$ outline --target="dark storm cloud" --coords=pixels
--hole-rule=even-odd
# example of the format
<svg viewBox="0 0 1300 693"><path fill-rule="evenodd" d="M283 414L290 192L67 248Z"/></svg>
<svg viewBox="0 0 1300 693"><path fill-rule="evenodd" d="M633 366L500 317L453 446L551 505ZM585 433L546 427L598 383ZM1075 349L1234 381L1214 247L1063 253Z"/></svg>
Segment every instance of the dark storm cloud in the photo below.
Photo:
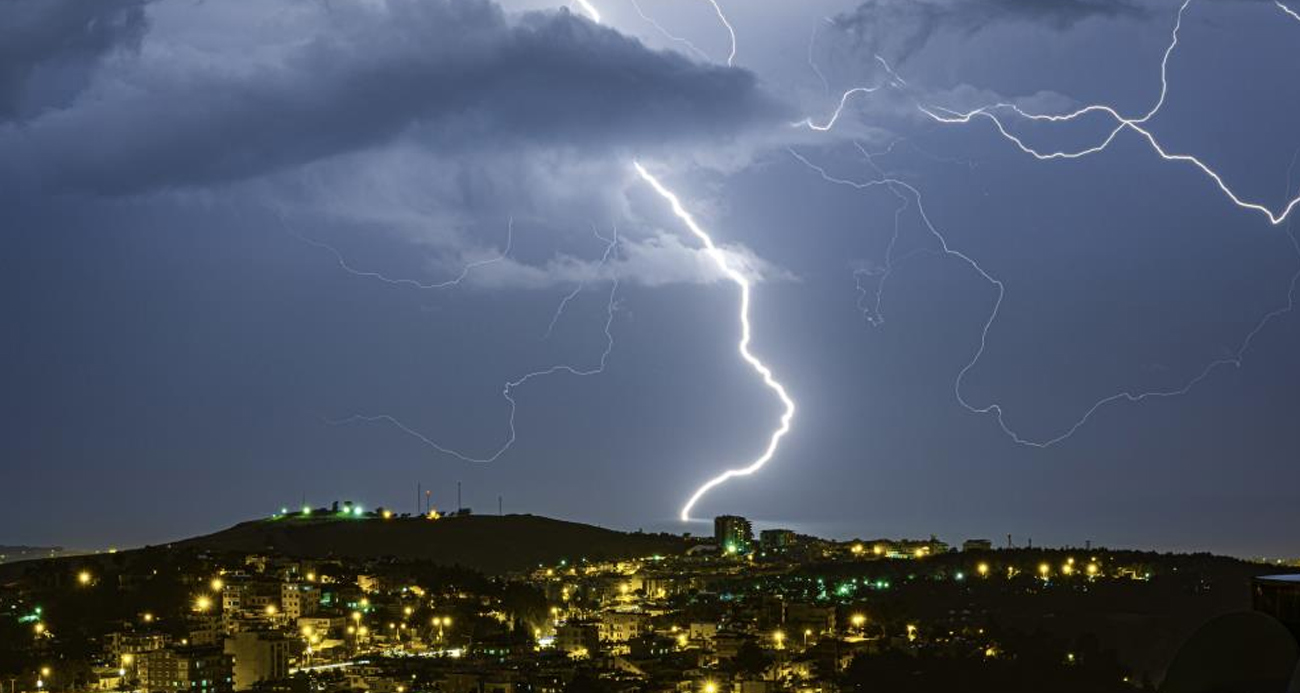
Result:
<svg viewBox="0 0 1300 693"><path fill-rule="evenodd" d="M758 89L754 76L745 71L698 64L674 54L650 51L642 43L563 11L530 15L514 22L488 0L392 0L381 7L336 9L326 15L327 27L273 61L238 69L213 67L214 61L193 61L191 66L144 59L94 86L69 108L0 133L0 158L9 162L8 178L17 174L41 187L116 193L234 180L266 173L383 143L405 134L443 152L524 146L585 147L693 142L730 138L746 128L782 115L782 109Z"/></svg>
<svg viewBox="0 0 1300 693"><path fill-rule="evenodd" d="M0 121L17 118L69 98L84 84L86 73L104 55L117 48L135 46L146 28L144 6L148 0L0 0Z"/></svg>
<svg viewBox="0 0 1300 693"><path fill-rule="evenodd" d="M852 11L838 16L833 20L836 26L853 36L873 52L888 53L887 58L901 61L923 48L937 32L948 30L965 34L975 33L995 23L1017 21L1035 22L1059 31L1091 18L1140 17L1147 15L1146 9L1125 0L867 0Z"/></svg>

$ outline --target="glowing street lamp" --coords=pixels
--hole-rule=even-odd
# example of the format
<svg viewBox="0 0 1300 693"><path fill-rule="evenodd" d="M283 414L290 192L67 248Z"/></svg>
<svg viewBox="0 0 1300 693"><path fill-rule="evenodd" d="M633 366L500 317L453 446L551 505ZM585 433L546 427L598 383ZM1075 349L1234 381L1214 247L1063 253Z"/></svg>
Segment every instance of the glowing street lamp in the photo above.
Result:
<svg viewBox="0 0 1300 693"><path fill-rule="evenodd" d="M216 592L221 592L224 588L224 581L218 577L213 577L209 584L211 591Z"/></svg>
<svg viewBox="0 0 1300 693"><path fill-rule="evenodd" d="M985 577L989 574L990 570L990 566L986 562L982 562L977 565L977 572L981 577Z"/></svg>
<svg viewBox="0 0 1300 693"><path fill-rule="evenodd" d="M93 579L92 575L88 570L83 570L78 573L77 578L78 583L83 586L90 585Z"/></svg>

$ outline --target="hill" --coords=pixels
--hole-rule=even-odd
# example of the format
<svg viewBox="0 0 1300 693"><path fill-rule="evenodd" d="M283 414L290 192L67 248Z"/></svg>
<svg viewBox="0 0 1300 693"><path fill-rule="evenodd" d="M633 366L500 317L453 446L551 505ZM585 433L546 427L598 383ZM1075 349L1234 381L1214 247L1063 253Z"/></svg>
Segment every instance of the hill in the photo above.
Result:
<svg viewBox="0 0 1300 693"><path fill-rule="evenodd" d="M422 518L342 518L330 515L294 516L246 522L216 533L172 543L173 547L256 553L263 552L305 557L379 558L388 557L456 565L494 574L530 569L540 563L553 564L561 560L612 559L679 553L689 547L685 539L671 535L621 532L600 527L530 515L448 517L433 521Z"/></svg>

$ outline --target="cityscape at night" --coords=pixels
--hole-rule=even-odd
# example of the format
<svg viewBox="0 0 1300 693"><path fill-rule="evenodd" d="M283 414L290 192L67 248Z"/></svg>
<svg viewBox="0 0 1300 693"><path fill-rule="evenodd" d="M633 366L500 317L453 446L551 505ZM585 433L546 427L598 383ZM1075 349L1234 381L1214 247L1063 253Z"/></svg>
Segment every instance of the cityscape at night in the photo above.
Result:
<svg viewBox="0 0 1300 693"><path fill-rule="evenodd" d="M1300 693L1300 235L1300 0L0 0L0 628L1 693Z"/></svg>

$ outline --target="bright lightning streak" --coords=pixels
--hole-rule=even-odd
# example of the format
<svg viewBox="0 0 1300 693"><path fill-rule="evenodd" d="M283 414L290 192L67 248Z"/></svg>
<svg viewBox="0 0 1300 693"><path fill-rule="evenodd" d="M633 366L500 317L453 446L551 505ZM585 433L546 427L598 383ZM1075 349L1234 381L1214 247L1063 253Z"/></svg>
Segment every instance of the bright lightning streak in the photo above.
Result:
<svg viewBox="0 0 1300 693"><path fill-rule="evenodd" d="M711 4L717 16L729 34L730 40L730 52L728 56L726 64L730 67L734 66L734 62L737 51L737 39L735 31L722 9L717 0L705 0Z"/></svg>
<svg viewBox="0 0 1300 693"><path fill-rule="evenodd" d="M580 377L588 377L603 373L614 347L612 327L617 307L617 292L619 288L619 280L616 274L612 280L606 306L606 317L603 330L607 342L596 367L584 368L563 364L527 373L503 385L502 396L508 404L508 434L506 440L497 450L486 456L478 456L462 452L439 443L393 416L385 414L373 415L355 415L341 420L329 421L333 425L344 425L358 423L386 423L438 452L472 463L487 463L494 462L511 449L517 440L516 419L518 404L514 396L516 391L533 380L559 373ZM612 238L607 238L594 229L595 236L607 244L600 262L601 267L605 267L615 253L619 240L616 228Z"/></svg>
<svg viewBox="0 0 1300 693"><path fill-rule="evenodd" d="M644 12L637 0L631 0L631 3L640 17L654 28L662 35L672 41L681 44L694 53L704 61L708 63L711 59L709 55L688 39L674 35L655 20Z"/></svg>
<svg viewBox="0 0 1300 693"><path fill-rule="evenodd" d="M751 288L749 280L729 263L726 255L700 226L682 204L677 196L652 175L638 162L633 162L636 171L670 206L674 214L702 244L711 258L722 272L740 288L739 320L741 327L741 337L738 344L738 350L741 356L761 377L765 385L775 393L782 403L784 410L778 427L771 435L767 446L763 453L747 466L737 469L728 470L708 481L697 489L681 510L680 517L682 521L690 521L690 510L708 491L734 477L751 475L763 467L775 454L782 438L789 432L796 407L783 385L774 378L770 368L750 352L751 331L750 318Z"/></svg>
<svg viewBox="0 0 1300 693"><path fill-rule="evenodd" d="M814 131L825 132L832 130L838 122L850 99L857 94L870 94L880 90L880 85L870 87L856 87L848 90L843 93L837 106L830 117L822 124L817 124L810 117L793 125L797 126L804 126Z"/></svg>
<svg viewBox="0 0 1300 693"><path fill-rule="evenodd" d="M1275 0L1276 6L1284 12L1295 20L1300 21L1300 13L1297 12L1281 2Z"/></svg>
<svg viewBox="0 0 1300 693"><path fill-rule="evenodd" d="M1261 213L1274 225L1281 225L1300 203L1300 194L1292 198L1276 212L1265 205L1244 199L1225 182L1221 175L1195 156L1168 152L1151 131L1144 126L1164 105L1168 91L1168 63L1178 44L1183 15L1192 0L1184 0L1178 12L1171 39L1162 59L1160 71L1161 87L1159 97L1151 110L1139 118L1125 118L1113 107L1102 104L1093 104L1067 114L1035 114L1026 112L1014 104L1000 103L961 113L939 108L918 107L920 111L939 123L950 124L965 124L977 117L989 118L1002 136L1010 141L1022 151L1040 160L1076 159L1103 151L1112 143L1121 131L1128 129L1143 137L1162 159L1190 164L1208 176L1237 207ZM1063 150L1044 152L1028 145L1020 138L1009 132L997 114L997 110L1007 110L1024 119L1045 122L1068 122L1087 114L1102 113L1114 119L1117 124L1101 142L1091 147L1075 151Z"/></svg>
<svg viewBox="0 0 1300 693"><path fill-rule="evenodd" d="M600 24L602 20L600 13L588 0L576 0L576 4L586 13L593 22Z"/></svg>

